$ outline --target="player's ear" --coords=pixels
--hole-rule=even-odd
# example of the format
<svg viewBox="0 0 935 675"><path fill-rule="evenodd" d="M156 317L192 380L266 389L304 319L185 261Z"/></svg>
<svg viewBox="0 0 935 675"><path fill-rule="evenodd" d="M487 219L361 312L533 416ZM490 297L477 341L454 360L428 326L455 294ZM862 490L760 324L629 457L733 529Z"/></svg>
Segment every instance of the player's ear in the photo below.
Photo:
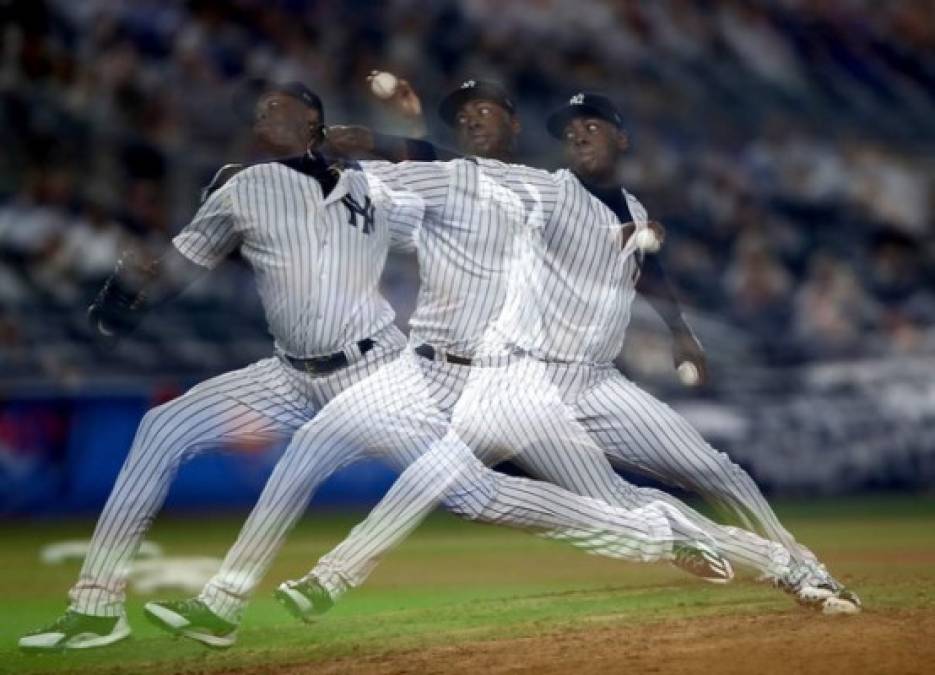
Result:
<svg viewBox="0 0 935 675"><path fill-rule="evenodd" d="M510 121L512 133L517 136L520 132L522 127L518 118L516 115L512 115Z"/></svg>
<svg viewBox="0 0 935 675"><path fill-rule="evenodd" d="M307 129L310 141L311 144L321 140L323 137L323 127L320 122L320 115L315 111L310 110L306 117Z"/></svg>
<svg viewBox="0 0 935 675"><path fill-rule="evenodd" d="M622 152L626 151L629 147L629 138L627 133L621 129L616 132L616 144L618 152Z"/></svg>

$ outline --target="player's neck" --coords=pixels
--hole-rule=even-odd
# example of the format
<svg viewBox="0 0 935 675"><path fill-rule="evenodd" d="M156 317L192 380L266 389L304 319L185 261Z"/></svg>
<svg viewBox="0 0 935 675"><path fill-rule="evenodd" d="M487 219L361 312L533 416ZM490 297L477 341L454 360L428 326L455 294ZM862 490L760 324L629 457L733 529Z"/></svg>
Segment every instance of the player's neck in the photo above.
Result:
<svg viewBox="0 0 935 675"><path fill-rule="evenodd" d="M614 190L622 187L622 182L617 171L615 170L603 175L587 175L575 174L586 187L593 188L599 190Z"/></svg>

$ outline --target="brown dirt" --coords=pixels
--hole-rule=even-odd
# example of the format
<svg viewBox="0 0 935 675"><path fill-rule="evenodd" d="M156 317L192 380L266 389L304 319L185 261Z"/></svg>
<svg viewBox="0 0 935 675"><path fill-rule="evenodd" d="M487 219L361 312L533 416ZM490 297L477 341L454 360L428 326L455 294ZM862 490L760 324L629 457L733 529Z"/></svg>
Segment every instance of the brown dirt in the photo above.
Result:
<svg viewBox="0 0 935 675"><path fill-rule="evenodd" d="M747 673L761 675L810 673L855 675L869 673L919 675L935 672L935 611L929 609L868 612L852 617L826 617L797 611L753 616L714 616L625 625L599 625L520 638L473 642L303 664L291 664L237 672L267 673L385 675L436 673L534 673L538 674L583 673L662 673L678 675L729 675Z"/></svg>

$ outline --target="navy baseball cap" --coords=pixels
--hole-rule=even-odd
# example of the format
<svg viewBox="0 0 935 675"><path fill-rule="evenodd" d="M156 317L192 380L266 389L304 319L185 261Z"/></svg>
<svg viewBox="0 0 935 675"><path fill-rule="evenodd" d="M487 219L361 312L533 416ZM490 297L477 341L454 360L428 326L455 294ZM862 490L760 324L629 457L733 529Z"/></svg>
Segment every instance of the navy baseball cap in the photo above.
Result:
<svg viewBox="0 0 935 675"><path fill-rule="evenodd" d="M623 120L617 108L609 98L600 94L579 92L570 98L568 102L561 108L554 112L548 117L546 125L549 132L555 138L562 139L565 128L571 119L584 116L600 118L612 124L619 129L623 129Z"/></svg>
<svg viewBox="0 0 935 675"><path fill-rule="evenodd" d="M253 121L255 114L256 105L262 96L271 93L280 93L288 95L310 108L318 111L321 123L324 124L324 114L323 105L319 96L303 83L298 81L279 83L261 79L251 79L246 82L242 89L235 97L235 108L239 116L246 121Z"/></svg>
<svg viewBox="0 0 935 675"><path fill-rule="evenodd" d="M459 87L444 98L439 107L439 114L442 120L450 126L454 126L457 113L463 104L472 100L490 100L507 110L511 115L515 113L515 105L503 87L491 81L467 79Z"/></svg>

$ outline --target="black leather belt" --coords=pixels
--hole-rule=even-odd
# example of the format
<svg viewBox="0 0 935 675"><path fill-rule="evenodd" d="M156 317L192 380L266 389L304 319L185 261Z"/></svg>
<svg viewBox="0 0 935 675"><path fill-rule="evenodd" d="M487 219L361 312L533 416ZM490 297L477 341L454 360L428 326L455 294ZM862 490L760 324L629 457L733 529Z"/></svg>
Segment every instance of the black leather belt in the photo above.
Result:
<svg viewBox="0 0 935 675"><path fill-rule="evenodd" d="M422 343L415 348L414 352L418 355L429 360L437 360L459 365L463 365L468 366L472 365L472 359L458 356L444 352L437 351L432 345Z"/></svg>
<svg viewBox="0 0 935 675"><path fill-rule="evenodd" d="M341 351L326 356L303 359L296 358L286 355L282 356L292 367L299 371L314 375L323 375L332 373L348 366L350 362L345 351ZM358 341L356 344L362 356L373 349L376 344L374 340L368 338Z"/></svg>

